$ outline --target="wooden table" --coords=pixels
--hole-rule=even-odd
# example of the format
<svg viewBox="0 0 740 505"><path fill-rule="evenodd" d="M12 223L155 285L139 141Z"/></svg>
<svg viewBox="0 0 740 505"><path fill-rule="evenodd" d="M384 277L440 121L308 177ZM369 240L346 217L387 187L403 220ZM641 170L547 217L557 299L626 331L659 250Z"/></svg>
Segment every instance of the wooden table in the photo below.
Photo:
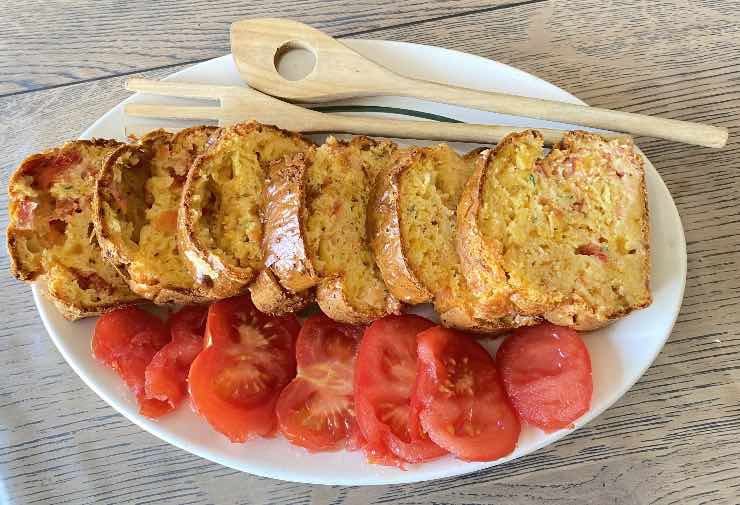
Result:
<svg viewBox="0 0 740 505"><path fill-rule="evenodd" d="M387 39L437 45L474 53L519 67L567 89L592 105L728 126L731 131L730 146L720 151L644 139L638 141L669 186L685 225L689 268L684 304L672 336L654 365L620 401L587 427L528 457L475 475L412 485L354 488L299 485L249 476L201 459L166 444L131 424L89 390L68 366L47 337L27 287L9 276L7 254L0 256L0 492L0 503L354 503L544 503L734 504L740 502L740 192L740 147L736 128L740 123L740 15L737 2L697 1L550 2L541 0L493 2L472 0L399 2L393 1L307 0L296 2L239 2L194 0L171 2L56 1L4 3L0 17L0 163L4 187L13 168L28 154L73 138L127 95L121 84L131 75L159 78L192 64L228 53L228 23L249 16L284 16L306 21L337 36ZM3 193L0 216L3 232L7 221L7 204Z"/></svg>

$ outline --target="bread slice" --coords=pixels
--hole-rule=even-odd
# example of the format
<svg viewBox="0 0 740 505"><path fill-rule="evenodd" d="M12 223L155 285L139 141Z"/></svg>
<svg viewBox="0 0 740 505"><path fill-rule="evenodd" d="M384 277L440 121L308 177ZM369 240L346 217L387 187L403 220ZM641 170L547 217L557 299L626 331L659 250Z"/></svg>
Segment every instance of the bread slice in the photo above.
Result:
<svg viewBox="0 0 740 505"><path fill-rule="evenodd" d="M94 202L96 232L105 257L112 262L127 280L131 289L143 297L156 303L201 303L209 300L194 281L178 249L177 238L177 217L184 182L192 161L205 150L209 138L218 130L214 127L200 126L183 130L174 135L163 130L150 132L134 144L121 146L107 160L98 179Z"/></svg>
<svg viewBox="0 0 740 505"><path fill-rule="evenodd" d="M372 140L366 137L355 137L347 143L330 136L323 146L286 160L277 168L275 176L266 192L265 215L266 229L264 243L265 264L274 274L285 289L293 293L301 293L315 287L315 297L322 311L337 321L355 324L366 324L387 314L400 312L400 303L387 291L369 246L366 223L367 205L372 184L379 170L389 163L396 146L392 142Z"/></svg>
<svg viewBox="0 0 740 505"><path fill-rule="evenodd" d="M511 310L523 314L542 314L551 322L583 330L595 329L651 302L649 283L649 224L642 158L630 140L606 140L593 133L571 132L542 159L542 136L533 130L508 136L494 151L484 153L461 201L458 248L468 283L490 312Z"/></svg>
<svg viewBox="0 0 740 505"><path fill-rule="evenodd" d="M383 316L400 312L400 303L387 289L373 257L367 231L367 209L371 190L377 174L389 164L397 146L390 141L377 141L360 135L346 142L330 137L316 152L306 174L306 237L307 247L317 272L321 279L316 289L316 299L322 311L334 320L352 324L367 324Z"/></svg>
<svg viewBox="0 0 740 505"><path fill-rule="evenodd" d="M186 182L178 222L178 235L180 247L187 260L192 274L201 288L209 297L222 298L242 293L255 278L262 266L261 244L263 231L260 215L262 204L261 197L267 182L270 164L288 155L304 152L312 146L311 142L298 134L250 121L224 128L207 152L193 163Z"/></svg>
<svg viewBox="0 0 740 505"><path fill-rule="evenodd" d="M132 293L114 268L104 260L93 230L92 205L95 181L103 160L121 144L112 140L95 139L74 141L26 158L9 180L9 221L7 237L12 273L20 280L33 281L43 277L46 282L46 293L66 318L71 320L96 315L127 304L137 303L141 299Z"/></svg>
<svg viewBox="0 0 740 505"><path fill-rule="evenodd" d="M392 166L377 178L370 211L371 217L369 221L374 252L384 279L392 293L406 303L421 303L432 301L444 324L469 331L494 332L533 322L526 318L521 321L515 318L505 318L490 320L480 318L475 309L477 302L468 289L456 251L457 205L465 184L474 167L474 161L481 150L475 150L463 158L446 144L430 147L408 149L397 158Z"/></svg>

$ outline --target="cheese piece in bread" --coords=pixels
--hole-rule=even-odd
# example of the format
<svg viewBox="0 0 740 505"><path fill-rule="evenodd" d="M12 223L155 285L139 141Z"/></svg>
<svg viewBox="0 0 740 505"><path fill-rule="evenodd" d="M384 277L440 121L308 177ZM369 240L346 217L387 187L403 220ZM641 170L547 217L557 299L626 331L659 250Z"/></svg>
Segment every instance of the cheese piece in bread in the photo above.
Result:
<svg viewBox="0 0 740 505"><path fill-rule="evenodd" d="M139 302L140 298L130 291L124 280L112 266L104 260L93 230L92 204L95 182L103 160L120 145L117 141L99 139L74 141L26 158L12 176L9 183L9 222L7 236L12 273L20 280L33 281L42 276L46 282L46 293L66 318L71 320L96 315L124 305Z"/></svg>
<svg viewBox="0 0 740 505"><path fill-rule="evenodd" d="M456 214L458 201L466 181L473 170L474 161L479 150L462 157L445 144L423 148L412 147L401 154L390 168L378 177L370 210L372 241L377 261L386 283L393 294L407 303L433 302L443 324L470 331L483 332L494 332L534 322L531 318L508 317L490 320L479 318L476 309L477 301L467 287L456 250Z"/></svg>
<svg viewBox="0 0 740 505"><path fill-rule="evenodd" d="M156 303L198 303L208 301L208 297L194 281L178 248L177 239L177 216L186 175L193 160L205 150L209 138L218 130L214 127L200 126L182 130L174 135L161 130L150 132L134 144L122 146L109 157L99 177L94 201L96 232L105 256L122 272L134 292Z"/></svg>
<svg viewBox="0 0 740 505"><path fill-rule="evenodd" d="M178 235L180 247L197 282L209 296L221 298L237 295L245 290L262 267L261 245L263 230L261 219L262 193L266 185L270 164L283 157L305 151L313 144L299 134L254 122L233 125L223 129L208 151L193 163L186 182L178 220Z"/></svg>
<svg viewBox="0 0 740 505"><path fill-rule="evenodd" d="M648 214L642 157L629 139L607 140L593 133L571 132L541 160L542 138L537 132L529 131L509 136L494 150L483 155L460 206L468 209L461 216L458 247L469 284L491 309L513 305L516 311L526 314L542 314L551 322L583 330L595 329L650 303Z"/></svg>

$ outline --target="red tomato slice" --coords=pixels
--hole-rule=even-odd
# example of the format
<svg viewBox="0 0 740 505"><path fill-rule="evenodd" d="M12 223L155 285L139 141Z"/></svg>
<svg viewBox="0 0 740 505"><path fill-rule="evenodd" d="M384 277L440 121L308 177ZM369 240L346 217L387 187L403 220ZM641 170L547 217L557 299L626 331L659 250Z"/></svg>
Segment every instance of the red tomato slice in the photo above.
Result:
<svg viewBox="0 0 740 505"><path fill-rule="evenodd" d="M187 377L191 363L203 348L203 339L208 306L186 306L171 316L169 322L170 333L172 338L170 342L158 351L146 368L145 376L146 378L145 389L146 397L166 402L174 409L187 394Z"/></svg>
<svg viewBox="0 0 740 505"><path fill-rule="evenodd" d="M173 409L169 404L155 399L147 399L145 393L145 369L155 355L169 340L169 333L165 324L155 316L138 308L132 307L118 310L105 314L99 318L96 324L92 341L92 352L95 357L115 370L122 378L136 396L140 406L140 413L150 417L157 417Z"/></svg>
<svg viewBox="0 0 740 505"><path fill-rule="evenodd" d="M549 432L571 426L574 421L589 410L593 391L592 372L590 357L586 346L573 329L548 324L518 329L503 342L496 355L496 361L507 393L521 420Z"/></svg>
<svg viewBox="0 0 740 505"><path fill-rule="evenodd" d="M359 349L355 374L355 404L358 423L367 443L364 450L371 462L401 466L403 461L415 463L429 460L444 455L446 451L437 446L417 429L411 408L411 399L415 388L417 369L416 334L433 326L432 322L415 315L387 316L376 321L366 330Z"/></svg>
<svg viewBox="0 0 740 505"><path fill-rule="evenodd" d="M336 323L321 313L309 318L303 324L296 343L296 354L298 370L297 377L282 391L277 404L277 414L280 431L292 443L313 451L330 451L342 448L355 449L362 445L362 437L355 418L353 390L354 370L357 347L365 327Z"/></svg>
<svg viewBox="0 0 740 505"><path fill-rule="evenodd" d="M295 375L296 370L294 346L298 324L295 318L271 317L260 312L253 306L248 295L217 302L210 307L206 327L206 348L198 354L191 366L188 378L191 399L194 406L212 426L234 442L241 442L256 436L268 436L274 433L276 423L275 404L280 393Z"/></svg>
<svg viewBox="0 0 740 505"><path fill-rule="evenodd" d="M508 401L498 376L493 358L479 343L466 334L445 328L435 327L417 335L419 364L418 381L416 393L420 406L419 419L424 430L434 442L462 459L470 461L488 461L500 458L512 452L516 446L520 431L520 423Z"/></svg>

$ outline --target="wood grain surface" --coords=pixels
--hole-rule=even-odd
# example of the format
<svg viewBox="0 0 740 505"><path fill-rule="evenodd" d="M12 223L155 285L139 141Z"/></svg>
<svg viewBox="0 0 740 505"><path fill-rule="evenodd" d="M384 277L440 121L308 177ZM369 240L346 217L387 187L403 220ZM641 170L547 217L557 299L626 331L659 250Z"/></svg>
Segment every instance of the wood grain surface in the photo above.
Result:
<svg viewBox="0 0 740 505"><path fill-rule="evenodd" d="M740 10L737 1L579 1L485 2L463 1L365 2L308 0L301 2L98 2L77 0L4 4L0 17L0 164L3 187L18 162L28 154L74 137L127 95L122 86L127 75L159 78L195 62L228 52L227 27L231 21L247 16L288 16L327 29L330 33L432 44L470 52L516 66L567 89L592 105L730 127L730 145L719 151L648 139L637 140L663 177L678 207L686 233L689 267L684 304L671 338L655 363L619 402L583 429L534 454L478 474L412 485L351 488L301 485L253 477L213 464L168 445L125 420L87 388L60 356L46 334L32 300L29 287L9 277L7 254L0 255L0 503L46 504L85 503L364 504L368 503L533 504L740 504L740 190ZM2 193L0 227L7 225L7 197Z"/></svg>

